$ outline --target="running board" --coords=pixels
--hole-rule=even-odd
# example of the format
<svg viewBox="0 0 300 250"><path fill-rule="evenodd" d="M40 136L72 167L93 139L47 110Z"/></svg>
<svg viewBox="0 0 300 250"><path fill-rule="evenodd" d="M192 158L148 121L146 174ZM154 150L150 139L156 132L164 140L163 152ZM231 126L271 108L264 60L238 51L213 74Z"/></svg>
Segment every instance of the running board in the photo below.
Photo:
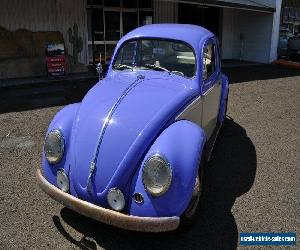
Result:
<svg viewBox="0 0 300 250"><path fill-rule="evenodd" d="M211 136L206 145L205 158L207 162L209 161L214 148L215 143L217 139L218 135L223 123L217 122L219 123L217 123L212 135Z"/></svg>

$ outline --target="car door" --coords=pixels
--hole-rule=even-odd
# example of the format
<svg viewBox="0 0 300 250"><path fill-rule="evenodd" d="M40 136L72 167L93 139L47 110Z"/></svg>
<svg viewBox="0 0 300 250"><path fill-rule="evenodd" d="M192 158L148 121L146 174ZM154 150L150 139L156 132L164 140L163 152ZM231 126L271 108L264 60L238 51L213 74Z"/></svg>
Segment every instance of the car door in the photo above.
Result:
<svg viewBox="0 0 300 250"><path fill-rule="evenodd" d="M216 40L214 39L209 39L205 44L202 53L203 71L202 72L202 98L203 102L202 115L202 126L206 133L208 139L210 138L217 124L217 119L219 110L221 93L221 75L220 68L219 53Z"/></svg>

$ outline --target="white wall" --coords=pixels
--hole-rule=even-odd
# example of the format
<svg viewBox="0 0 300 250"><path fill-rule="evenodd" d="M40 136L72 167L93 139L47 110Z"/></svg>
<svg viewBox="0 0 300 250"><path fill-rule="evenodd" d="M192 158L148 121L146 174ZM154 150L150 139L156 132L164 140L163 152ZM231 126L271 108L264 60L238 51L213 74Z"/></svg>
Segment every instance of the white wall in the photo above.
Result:
<svg viewBox="0 0 300 250"><path fill-rule="evenodd" d="M72 54L72 45L69 41L68 34L68 29L73 27L74 23L77 23L79 30L79 35L83 40L83 49L79 56L80 62L87 63L87 42L86 4L86 0L10 0L1 0L0 5L0 26L12 31L19 29L27 29L33 31L59 31L63 34L66 46L70 54Z"/></svg>
<svg viewBox="0 0 300 250"><path fill-rule="evenodd" d="M247 61L266 63L270 63L270 55L273 21L273 14L244 10L225 8L223 10L223 21L222 44L222 57L225 59L239 59ZM240 41L241 33L244 38L244 41Z"/></svg>
<svg viewBox="0 0 300 250"><path fill-rule="evenodd" d="M278 44L279 38L280 20L280 14L281 10L282 0L276 0L276 11L273 15L273 19L272 36L271 41L270 58L270 62L271 62L277 59Z"/></svg>
<svg viewBox="0 0 300 250"><path fill-rule="evenodd" d="M234 24L234 9L228 8L224 8L223 11L223 21L221 22L222 24L222 39L221 43L222 57L224 59L233 59L233 52Z"/></svg>

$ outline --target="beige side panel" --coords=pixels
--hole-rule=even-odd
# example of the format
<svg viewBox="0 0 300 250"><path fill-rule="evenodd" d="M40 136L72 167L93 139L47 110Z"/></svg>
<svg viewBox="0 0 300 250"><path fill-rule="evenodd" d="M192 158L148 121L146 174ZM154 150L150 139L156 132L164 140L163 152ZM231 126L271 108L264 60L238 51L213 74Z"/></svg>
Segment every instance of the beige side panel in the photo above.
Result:
<svg viewBox="0 0 300 250"><path fill-rule="evenodd" d="M203 97L203 103L202 124L202 128L205 130L208 140L212 134L217 122L220 101L221 91L221 84L215 84L211 89L206 92L206 93Z"/></svg>
<svg viewBox="0 0 300 250"><path fill-rule="evenodd" d="M192 103L185 108L182 113L179 114L177 118L176 116L176 120L183 120L183 119L191 121L197 124L201 127L202 127L202 115L203 101L203 97L199 96L199 97L195 99Z"/></svg>
<svg viewBox="0 0 300 250"><path fill-rule="evenodd" d="M197 98L182 111L176 118L176 120L188 120L193 122L203 128L208 139L210 138L216 126L219 108L220 99L221 95L221 84L216 84L209 90L208 90L204 96L200 96Z"/></svg>

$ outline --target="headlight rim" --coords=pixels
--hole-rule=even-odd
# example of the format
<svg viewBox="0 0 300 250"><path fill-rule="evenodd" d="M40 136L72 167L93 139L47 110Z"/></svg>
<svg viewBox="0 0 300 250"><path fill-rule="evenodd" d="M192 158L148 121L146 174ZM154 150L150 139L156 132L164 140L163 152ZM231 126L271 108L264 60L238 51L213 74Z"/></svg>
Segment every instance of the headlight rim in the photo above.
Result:
<svg viewBox="0 0 300 250"><path fill-rule="evenodd" d="M155 153L151 155L145 160L145 161L143 165L142 172L142 179L143 185L146 191L147 192L153 196L156 197L162 196L164 194L168 191L171 185L173 177L173 171L170 163L164 155L160 153ZM169 173L168 180L166 187L160 192L158 193L154 193L149 189L145 183L144 178L145 168L148 162L154 158L158 158L162 160L167 168L168 168Z"/></svg>
<svg viewBox="0 0 300 250"><path fill-rule="evenodd" d="M57 128L50 130L47 134L44 143L44 154L46 159L49 164L54 165L60 162L62 159L64 155L65 151L65 139L62 130L58 128ZM46 143L48 136L52 133L53 133L57 136L60 141L61 145L61 151L62 151L59 157L54 161L49 161L45 148Z"/></svg>

